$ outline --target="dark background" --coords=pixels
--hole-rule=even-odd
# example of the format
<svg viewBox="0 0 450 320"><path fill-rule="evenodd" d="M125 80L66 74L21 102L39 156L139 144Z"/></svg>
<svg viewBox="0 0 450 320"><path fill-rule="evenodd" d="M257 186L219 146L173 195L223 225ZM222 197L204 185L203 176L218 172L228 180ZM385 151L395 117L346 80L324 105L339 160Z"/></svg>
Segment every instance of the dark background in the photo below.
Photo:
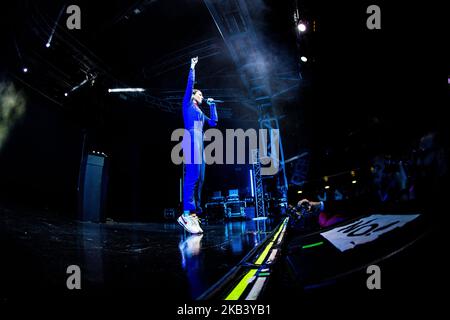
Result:
<svg viewBox="0 0 450 320"><path fill-rule="evenodd" d="M136 95L120 96L106 94L107 88L118 86L143 87L156 96L168 96L170 90L181 96L184 89L191 55L200 55L196 87L211 90L206 94L213 97L215 88L230 88L246 97L236 69L205 6L202 1L75 1L82 9L82 31L64 31L65 13L49 50L44 46L49 33L63 3L58 1L30 1L2 2L2 39L1 80L12 82L27 98L27 113L11 132L9 139L0 151L0 197L2 201L55 210L62 215L75 216L77 183L83 134L87 133L87 149L105 152L110 158L110 178L107 215L115 219L146 220L161 217L164 208L177 206L181 167L171 164L170 151L175 144L169 140L173 129L182 127L181 113L164 112ZM280 124L286 159L308 149L312 156L308 179L312 179L364 165L368 158L378 153L390 153L401 156L413 148L419 137L430 130L440 130L448 138L447 122L444 115L448 102L448 55L445 47L446 35L444 9L432 4L415 5L405 1L349 2L298 1L300 10L309 21L315 20L317 30L298 39L292 17L296 1L266 0L257 25L263 42L275 57L272 68L284 67L302 75L302 81L295 91L276 100L277 111L284 116ZM248 166L213 166L207 168L205 194L236 187L244 191L248 186ZM257 128L257 117L242 106L238 97L227 105L233 116L221 120L219 128ZM374 3L381 7L382 30L366 29L366 7ZM85 86L65 98L63 93L82 81L84 64L94 66L93 71L98 75L94 84ZM202 57L201 42L213 39L217 54ZM126 12L137 3L147 3L137 16ZM299 64L298 57L304 54L310 59L306 65ZM30 70L26 75L20 71L25 64ZM79 50L89 58L80 58Z"/></svg>

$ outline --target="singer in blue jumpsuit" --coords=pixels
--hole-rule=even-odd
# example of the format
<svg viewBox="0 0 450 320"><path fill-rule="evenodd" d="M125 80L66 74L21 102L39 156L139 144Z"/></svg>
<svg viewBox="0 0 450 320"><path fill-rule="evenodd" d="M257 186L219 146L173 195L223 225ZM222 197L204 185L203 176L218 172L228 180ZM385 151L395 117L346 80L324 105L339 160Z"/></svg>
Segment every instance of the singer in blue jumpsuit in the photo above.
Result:
<svg viewBox="0 0 450 320"><path fill-rule="evenodd" d="M183 151L185 159L185 171L183 189L183 209L185 213L188 211L192 213L201 213L201 195L205 174L204 148L203 137L203 127L206 120L210 126L215 127L218 121L218 117L216 107L214 103L208 102L210 109L210 117L206 116L199 107L203 101L203 96L201 91L193 88L195 80L195 63L190 70L186 89L182 104L182 109L184 122L185 132L183 140Z"/></svg>

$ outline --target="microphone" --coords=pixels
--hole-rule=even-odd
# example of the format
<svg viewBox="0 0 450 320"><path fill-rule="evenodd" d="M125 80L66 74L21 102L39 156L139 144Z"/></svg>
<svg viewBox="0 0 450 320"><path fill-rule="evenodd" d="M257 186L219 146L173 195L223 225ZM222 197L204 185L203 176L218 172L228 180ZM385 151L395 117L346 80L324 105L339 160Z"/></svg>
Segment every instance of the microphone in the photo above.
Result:
<svg viewBox="0 0 450 320"><path fill-rule="evenodd" d="M206 99L207 104L208 102L211 103L221 103L225 102L221 100L216 100L211 98L207 98L209 99Z"/></svg>

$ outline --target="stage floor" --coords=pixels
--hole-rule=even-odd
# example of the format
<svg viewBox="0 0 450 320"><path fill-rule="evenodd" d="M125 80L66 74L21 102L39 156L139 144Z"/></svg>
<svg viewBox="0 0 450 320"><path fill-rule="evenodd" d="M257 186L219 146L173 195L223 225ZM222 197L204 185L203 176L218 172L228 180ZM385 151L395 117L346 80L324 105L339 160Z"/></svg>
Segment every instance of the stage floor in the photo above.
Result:
<svg viewBox="0 0 450 320"><path fill-rule="evenodd" d="M202 225L205 233L201 235L187 235L176 222L158 223L124 223L110 222L102 224L79 222L48 213L38 213L25 210L0 208L0 245L2 256L0 267L1 280L0 297L4 300L24 299L24 297L51 296L80 295L84 297L99 296L129 297L134 295L165 300L182 301L195 299L222 277L269 234L277 224L272 220L219 222ZM66 283L68 277L67 270L69 265L78 265L81 271L81 290L67 290Z"/></svg>

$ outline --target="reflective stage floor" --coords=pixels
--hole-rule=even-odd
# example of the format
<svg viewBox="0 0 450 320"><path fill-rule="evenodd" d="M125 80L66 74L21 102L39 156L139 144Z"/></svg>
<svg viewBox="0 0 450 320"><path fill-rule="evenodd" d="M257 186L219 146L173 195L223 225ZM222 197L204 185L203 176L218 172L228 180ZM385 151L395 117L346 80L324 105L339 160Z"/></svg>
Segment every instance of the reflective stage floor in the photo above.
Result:
<svg viewBox="0 0 450 320"><path fill-rule="evenodd" d="M2 252L0 297L5 300L23 299L24 295L29 297L62 295L81 294L85 296L113 296L118 299L133 296L144 296L163 300L182 301L195 299L220 279L269 234L277 224L270 220L217 222L202 226L205 232L203 235L187 235L176 222L158 223L124 223L110 222L102 224L80 222L47 213L39 213L22 210L1 208L0 213L0 247ZM66 269L72 265L79 266L81 273L81 293L67 290L66 283L69 276Z"/></svg>
<svg viewBox="0 0 450 320"><path fill-rule="evenodd" d="M283 234L283 222L270 220L219 222L203 225L204 235L187 235L175 221L163 223L123 223L111 222L100 224L79 222L50 213L0 208L0 302L24 303L36 301L72 303L78 301L109 307L119 304L172 310L167 312L173 314L176 307L200 297L209 302L223 301L226 296L242 289L238 304L256 288L259 280L268 279L257 303L270 301L276 315L281 315L283 308L289 312L300 307L312 310L323 309L323 305L354 306L390 305L396 309L400 302L420 307L424 294L434 301L433 305L441 305L443 297L436 288L445 287L447 264L445 255L447 233L432 231L429 217L421 216L401 228L396 228L372 241L342 253L320 233L341 228L357 220L344 221L341 226L332 226L322 230L297 228L295 224L291 224L280 246L278 241ZM382 272L382 290L375 292L367 288L367 266L377 264ZM77 265L81 272L81 290L68 290L66 282L69 277L67 267ZM279 251L278 259L273 266L268 262L275 250ZM260 259L265 260L258 265Z"/></svg>

